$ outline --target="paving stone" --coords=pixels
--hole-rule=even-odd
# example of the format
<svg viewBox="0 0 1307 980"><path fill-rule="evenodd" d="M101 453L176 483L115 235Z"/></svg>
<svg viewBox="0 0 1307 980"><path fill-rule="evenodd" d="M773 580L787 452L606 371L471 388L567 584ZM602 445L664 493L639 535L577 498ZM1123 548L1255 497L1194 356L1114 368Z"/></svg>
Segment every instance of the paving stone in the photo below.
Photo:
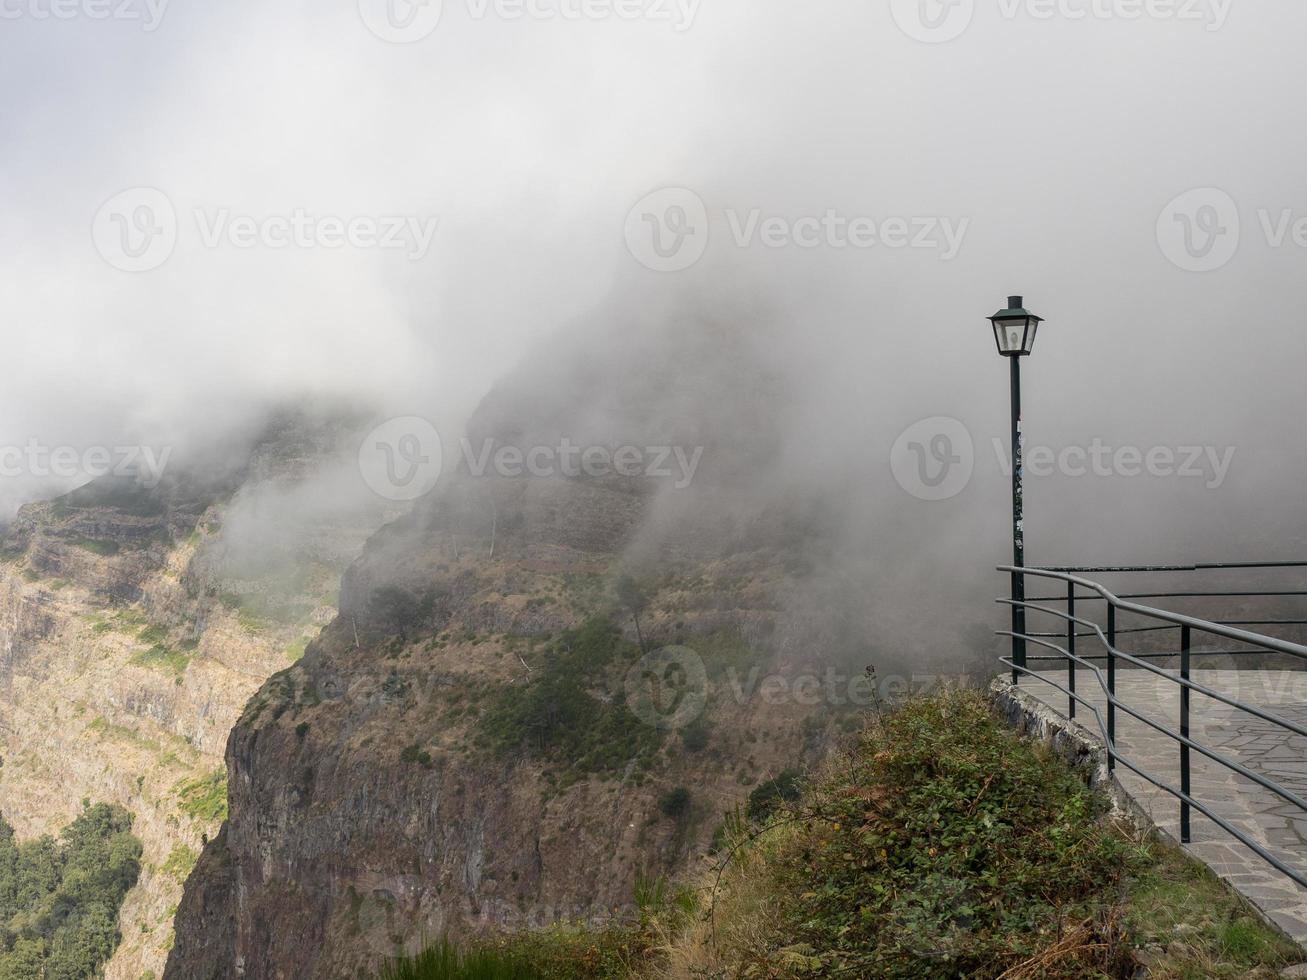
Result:
<svg viewBox="0 0 1307 980"><path fill-rule="evenodd" d="M1211 811L1291 867L1307 875L1307 814L1275 793L1194 750L1191 754L1191 793ZM1285 789L1307 799L1307 739L1260 718L1195 692L1191 701L1191 736L1218 754L1276 782ZM1307 893L1195 809L1192 813L1193 842L1187 849L1260 906L1295 939L1307 942ZM1191 675L1195 682L1241 700L1302 727L1307 727L1307 672L1198 669ZM1180 782L1179 747L1170 737L1118 710L1116 742L1120 754L1178 790ZM1150 672L1122 668L1117 674L1116 695L1152 719L1177 731L1179 727L1179 697L1170 682ZM1172 795L1118 764L1117 779L1157 825L1178 836L1180 802ZM1065 711L1065 697L1037 683L1024 683L1021 687L1059 711ZM1101 687L1082 684L1080 690L1106 720L1106 706ZM1080 718L1095 732L1098 724L1081 709ZM1052 674L1061 683L1065 671Z"/></svg>

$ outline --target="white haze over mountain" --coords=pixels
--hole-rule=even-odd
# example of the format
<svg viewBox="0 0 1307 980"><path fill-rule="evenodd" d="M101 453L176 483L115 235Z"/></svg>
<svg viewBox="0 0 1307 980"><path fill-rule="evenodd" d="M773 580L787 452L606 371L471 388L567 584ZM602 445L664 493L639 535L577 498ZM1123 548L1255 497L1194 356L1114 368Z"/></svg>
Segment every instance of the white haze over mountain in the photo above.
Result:
<svg viewBox="0 0 1307 980"><path fill-rule="evenodd" d="M1024 4L982 5L961 37L934 45L907 37L886 0L791 3L702 0L686 30L664 20L507 20L468 2L446 2L438 28L417 44L388 44L369 32L354 2L171 3L154 32L133 21L36 18L43 1L8 0L0 30L0 318L9 365L0 392L0 445L202 445L275 403L314 393L432 417L452 444L488 386L552 334L600 307L647 323L650 310L750 323L802 397L786 413L783 483L838 493L869 556L926 587L943 575L1000 588L986 568L1005 557L1007 486L991 440L1007 441L1007 374L983 319L1017 291L1048 321L1025 372L1028 440L1046 446L1208 447L1237 450L1222 478L1052 475L1028 483L1028 540L1032 561L1299 557L1306 430L1302 423L1307 248L1268 242L1258 210L1307 209L1307 135L1291 105L1307 74L1298 46L1307 33L1307 6L1255 0L1188 6L1211 17L1034 17ZM298 209L316 216L439 219L429 250L417 261L395 250L204 246L201 231L216 219L291 215ZM950 260L934 248L735 245L755 209L766 217L941 218L962 235ZM712 228L705 258L683 272L651 272L632 258L622 234L631 207L649 192L667 186L693 188L705 202ZM99 257L90 232L99 207L125 188L158 187L178 209L177 251L154 271L123 273ZM919 501L891 478L889 450L906 426L933 415L960 419L975 440L975 476L947 501ZM1157 244L1158 217L1178 194L1200 186L1222 188L1240 207L1242 245L1222 269L1182 271ZM32 479L5 477L7 506L34 492Z"/></svg>

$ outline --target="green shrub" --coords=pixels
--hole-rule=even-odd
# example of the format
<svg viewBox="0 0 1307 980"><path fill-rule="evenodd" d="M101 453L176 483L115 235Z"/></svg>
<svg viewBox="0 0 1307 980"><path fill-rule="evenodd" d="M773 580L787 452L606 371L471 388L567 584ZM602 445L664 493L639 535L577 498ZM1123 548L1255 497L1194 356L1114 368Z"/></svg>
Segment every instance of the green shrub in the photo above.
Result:
<svg viewBox="0 0 1307 980"><path fill-rule="evenodd" d="M185 671L192 659L190 655L161 644L157 644L146 650L135 655L130 659L133 664L169 673L179 678Z"/></svg>
<svg viewBox="0 0 1307 980"><path fill-rule="evenodd" d="M661 796L658 803L660 812L667 818L679 819L688 813L691 805L691 794L688 788L682 786L671 790Z"/></svg>
<svg viewBox="0 0 1307 980"><path fill-rule="evenodd" d="M1117 890L1123 875L1142 864L1145 850L1123 839L1099 817L1104 804L1073 771L1019 738L976 692L953 692L911 702L863 734L859 748L816 787L804 810L812 813L811 830L780 876L782 893L795 896L786 914L796 939L811 948L826 970L887 978L995 977L1047 947L1051 938L1095 919L1107 895ZM1059 961L1057 976L1118 975L1110 953L1097 949Z"/></svg>
<svg viewBox="0 0 1307 980"><path fill-rule="evenodd" d="M152 624L148 624L140 629L137 635L139 640L144 643L150 645L157 645L165 643L167 639L167 633L162 627Z"/></svg>
<svg viewBox="0 0 1307 980"><path fill-rule="evenodd" d="M414 743L406 747L401 751L400 758L401 762L409 764L419 764L426 768L430 768L433 762L432 757L429 752L418 744Z"/></svg>
<svg viewBox="0 0 1307 980"><path fill-rule="evenodd" d="M199 854L193 849L184 844L179 844L173 847L161 870L179 882L184 882L199 859Z"/></svg>
<svg viewBox="0 0 1307 980"><path fill-rule="evenodd" d="M227 816L227 777L225 769L218 769L206 776L180 781L173 790L179 801L179 808L193 820L204 823L211 823L225 820Z"/></svg>
<svg viewBox="0 0 1307 980"><path fill-rule="evenodd" d="M556 638L542 653L535 656L529 676L522 681L490 690L479 724L480 743L503 757L523 753L553 761L576 776L619 771L631 762L651 755L662 744L662 733L638 720L628 709L622 685L626 668L640 658L638 648L622 639L619 631L607 618L594 618Z"/></svg>
<svg viewBox="0 0 1307 980"><path fill-rule="evenodd" d="M704 720L701 718L681 729L680 734L684 748L689 752L696 753L703 751L708 746L710 739L709 727Z"/></svg>
<svg viewBox="0 0 1307 980"><path fill-rule="evenodd" d="M758 785L750 794L747 807L747 813L750 819L761 821L766 819L783 803L795 801L801 797L801 787L798 771L787 769L777 776Z"/></svg>
<svg viewBox="0 0 1307 980"><path fill-rule="evenodd" d="M409 637L431 614L436 597L431 591L419 597L398 586L386 585L374 590L370 599L370 611L383 629L405 644Z"/></svg>

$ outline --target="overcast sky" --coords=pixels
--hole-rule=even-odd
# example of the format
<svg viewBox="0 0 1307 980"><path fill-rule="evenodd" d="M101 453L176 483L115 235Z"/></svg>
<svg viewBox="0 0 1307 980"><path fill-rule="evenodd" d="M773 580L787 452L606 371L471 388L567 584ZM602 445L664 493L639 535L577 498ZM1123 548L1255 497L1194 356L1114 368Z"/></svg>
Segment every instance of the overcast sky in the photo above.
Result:
<svg viewBox="0 0 1307 980"><path fill-rule="evenodd" d="M0 395L0 444L199 440L265 402L312 390L383 402L386 410L426 413L451 432L529 345L600 305L712 293L726 309L765 308L791 328L779 346L813 388L793 427L816 447L793 465L821 467L836 453L867 458L870 496L893 500L943 550L978 527L1001 544L1002 520L989 521L1006 490L992 439L1006 439L1007 375L983 320L1016 291L1048 321L1026 368L1028 439L1055 451L1078 446L1237 450L1223 473L1212 463L1205 477L1054 474L1030 489L1032 559L1052 561L1107 545L1144 560L1192 535L1195 551L1292 549L1301 527L1307 230L1293 225L1307 214L1307 137L1295 99L1304 84L1307 5L1266 0L981 0L808 0L805 4L732 0L488 0L220 3L130 0L0 0L0 315L9 361ZM936 415L960 421L974 444L974 477L948 501L921 501L890 469L891 449L905 428Z"/></svg>

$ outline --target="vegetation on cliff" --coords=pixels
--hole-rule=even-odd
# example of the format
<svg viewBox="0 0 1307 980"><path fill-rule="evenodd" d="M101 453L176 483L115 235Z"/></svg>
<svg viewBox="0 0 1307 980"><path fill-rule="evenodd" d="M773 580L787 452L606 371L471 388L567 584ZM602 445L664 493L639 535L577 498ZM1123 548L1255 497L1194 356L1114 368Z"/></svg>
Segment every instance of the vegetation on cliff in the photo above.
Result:
<svg viewBox="0 0 1307 980"><path fill-rule="evenodd" d="M491 691L481 718L479 743L500 754L511 755L525 751L554 761L565 770L564 784L587 773L616 771L631 763L648 765L662 740L660 731L641 723L631 713L620 690L625 669L639 657L638 647L623 640L617 628L607 618L595 617L562 635L529 664L534 675L528 685L501 685Z"/></svg>
<svg viewBox="0 0 1307 980"><path fill-rule="evenodd" d="M1081 778L1038 745L1019 737L997 718L981 693L952 691L912 701L896 712L873 718L854 744L808 780L798 800L781 791L755 810L761 821L733 814L711 866L692 891L664 889L658 901L643 901L639 923L595 930L566 927L493 939L461 954L444 946L387 967L387 979L641 977L661 979L869 976L892 978L999 977L1017 980L1058 977L1131 977L1146 963L1151 977L1271 977L1299 951L1265 926L1223 885L1180 853L1136 836L1115 821Z"/></svg>
<svg viewBox="0 0 1307 980"><path fill-rule="evenodd" d="M37 976L53 980L84 980L98 974L119 943L118 911L127 892L135 883L140 871L141 843L131 834L131 815L118 806L83 804L83 812L61 832L59 839L46 836L19 845L9 825L0 818L0 980L28 980Z"/></svg>

